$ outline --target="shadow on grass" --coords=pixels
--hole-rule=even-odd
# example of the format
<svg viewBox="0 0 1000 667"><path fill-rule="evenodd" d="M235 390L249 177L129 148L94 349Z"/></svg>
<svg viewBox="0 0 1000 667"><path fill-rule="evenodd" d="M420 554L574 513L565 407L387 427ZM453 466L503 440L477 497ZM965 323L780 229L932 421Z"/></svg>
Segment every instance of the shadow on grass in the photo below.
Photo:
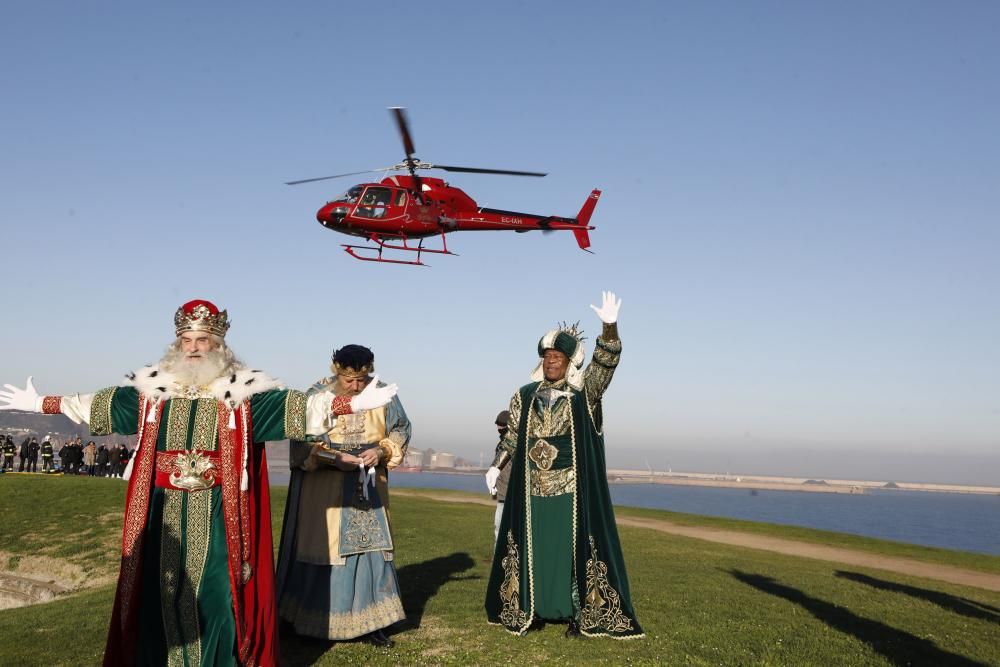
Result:
<svg viewBox="0 0 1000 667"><path fill-rule="evenodd" d="M427 602L434 596L443 585L451 581L459 581L480 578L476 576L455 576L473 567L474 561L467 553L457 552L450 555L436 558L403 567L398 570L401 597L406 615L406 619L383 630L389 636L402 632L419 628ZM321 657L341 642L312 638L298 635L288 623L282 621L280 628L281 651L283 663L289 667L297 667L315 664ZM360 638L351 641L364 641Z"/></svg>
<svg viewBox="0 0 1000 667"><path fill-rule="evenodd" d="M809 596L797 589L782 584L770 577L730 569L729 574L738 580L761 591L784 599L799 605L819 620L839 631L853 636L870 647L893 665L950 665L974 667L982 667L983 664L938 648L934 643L882 623L861 617L843 607Z"/></svg>
<svg viewBox="0 0 1000 667"><path fill-rule="evenodd" d="M402 567L398 572L402 599L407 618L392 628L394 632L419 628L427 602L434 596L442 586L451 581L475 580L481 578L475 575L461 576L457 575L474 567L474 561L468 553L458 552Z"/></svg>
<svg viewBox="0 0 1000 667"><path fill-rule="evenodd" d="M1000 609L989 605L938 591L920 588L894 582L883 580L859 573L846 571L836 571L835 576L847 579L882 590L901 593L933 603L944 609L972 618L984 620L1000 624Z"/></svg>
<svg viewBox="0 0 1000 667"><path fill-rule="evenodd" d="M329 640L307 637L296 634L291 625L281 620L279 628L280 649L282 664L288 667L304 667L315 664L322 656L333 648L337 642Z"/></svg>

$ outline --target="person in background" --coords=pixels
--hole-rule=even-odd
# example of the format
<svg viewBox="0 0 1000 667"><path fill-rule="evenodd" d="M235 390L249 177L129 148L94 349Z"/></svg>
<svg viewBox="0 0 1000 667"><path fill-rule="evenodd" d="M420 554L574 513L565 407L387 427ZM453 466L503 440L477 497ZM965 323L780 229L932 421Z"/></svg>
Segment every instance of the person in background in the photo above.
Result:
<svg viewBox="0 0 1000 667"><path fill-rule="evenodd" d="M17 448L10 434L8 434L2 444L2 453L3 457L2 468L3 471L14 471L14 458L17 451Z"/></svg>
<svg viewBox="0 0 1000 667"><path fill-rule="evenodd" d="M109 453L107 447L103 444L98 447L95 460L96 466L96 476L103 477L107 475L107 469L109 458Z"/></svg>
<svg viewBox="0 0 1000 667"><path fill-rule="evenodd" d="M68 456L69 466L69 474L78 476L83 459L82 439L79 435L76 439L71 442Z"/></svg>
<svg viewBox="0 0 1000 667"><path fill-rule="evenodd" d="M19 465L18 472L24 472L29 454L29 449L31 441L30 435L23 440L18 450Z"/></svg>
<svg viewBox="0 0 1000 667"><path fill-rule="evenodd" d="M121 459L121 446L118 444L112 444L108 451L107 475L113 477L118 476L118 470Z"/></svg>
<svg viewBox="0 0 1000 667"><path fill-rule="evenodd" d="M27 472L37 473L37 463L40 450L40 445L37 440L37 437L32 437L28 449Z"/></svg>
<svg viewBox="0 0 1000 667"><path fill-rule="evenodd" d="M40 450L42 461L42 473L49 473L53 472L54 460L54 448L49 436L46 436L42 443L41 442Z"/></svg>
<svg viewBox="0 0 1000 667"><path fill-rule="evenodd" d="M492 495L497 504L495 512L494 523L494 532L495 542L498 536L499 528L504 506L505 497L509 480L511 467L505 466L497 480L495 491ZM498 431L499 441L496 447L495 455L499 454L503 446L503 441L508 431L509 411L505 410L497 415L495 422Z"/></svg>
<svg viewBox="0 0 1000 667"><path fill-rule="evenodd" d="M119 478L123 477L124 472L127 466L129 460L133 454L125 444L121 444L120 462L117 474Z"/></svg>
<svg viewBox="0 0 1000 667"><path fill-rule="evenodd" d="M96 445L94 441L88 441L87 445L83 449L83 465L85 470L88 475L95 476Z"/></svg>

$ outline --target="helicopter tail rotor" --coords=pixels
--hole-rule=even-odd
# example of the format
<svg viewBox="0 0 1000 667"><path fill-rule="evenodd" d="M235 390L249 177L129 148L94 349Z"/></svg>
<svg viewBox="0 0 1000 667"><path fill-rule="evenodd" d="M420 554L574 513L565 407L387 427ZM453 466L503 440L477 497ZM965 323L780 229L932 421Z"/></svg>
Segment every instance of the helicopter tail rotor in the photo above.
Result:
<svg viewBox="0 0 1000 667"><path fill-rule="evenodd" d="M590 229L589 223L601 194L600 190L594 189L585 201L580 210L576 218L581 227L573 229L573 233L580 248L589 252L590 242L588 230Z"/></svg>

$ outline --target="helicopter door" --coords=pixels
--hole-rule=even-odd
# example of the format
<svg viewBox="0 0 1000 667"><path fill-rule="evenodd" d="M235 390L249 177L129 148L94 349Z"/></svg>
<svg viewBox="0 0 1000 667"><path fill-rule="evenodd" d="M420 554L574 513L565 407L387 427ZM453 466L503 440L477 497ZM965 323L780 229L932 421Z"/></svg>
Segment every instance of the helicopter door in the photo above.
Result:
<svg viewBox="0 0 1000 667"><path fill-rule="evenodd" d="M373 218L377 219L387 217L389 207L391 202L392 194L392 190L386 187L376 186L369 186L365 191L355 211L355 215L362 217Z"/></svg>

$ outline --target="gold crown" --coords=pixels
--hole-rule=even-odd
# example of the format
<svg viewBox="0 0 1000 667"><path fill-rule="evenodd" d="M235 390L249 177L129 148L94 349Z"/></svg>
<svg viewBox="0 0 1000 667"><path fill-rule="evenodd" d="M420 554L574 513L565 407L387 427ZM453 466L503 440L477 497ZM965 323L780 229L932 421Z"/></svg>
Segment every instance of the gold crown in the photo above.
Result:
<svg viewBox="0 0 1000 667"><path fill-rule="evenodd" d="M204 331L223 338L230 327L226 310L219 311L214 305L206 301L192 301L180 307L176 312L174 318L175 327L177 336L189 331Z"/></svg>
<svg viewBox="0 0 1000 667"><path fill-rule="evenodd" d="M333 362L332 365L332 369L336 375L350 379L365 378L375 369L373 363L365 365L362 369L355 369Z"/></svg>

